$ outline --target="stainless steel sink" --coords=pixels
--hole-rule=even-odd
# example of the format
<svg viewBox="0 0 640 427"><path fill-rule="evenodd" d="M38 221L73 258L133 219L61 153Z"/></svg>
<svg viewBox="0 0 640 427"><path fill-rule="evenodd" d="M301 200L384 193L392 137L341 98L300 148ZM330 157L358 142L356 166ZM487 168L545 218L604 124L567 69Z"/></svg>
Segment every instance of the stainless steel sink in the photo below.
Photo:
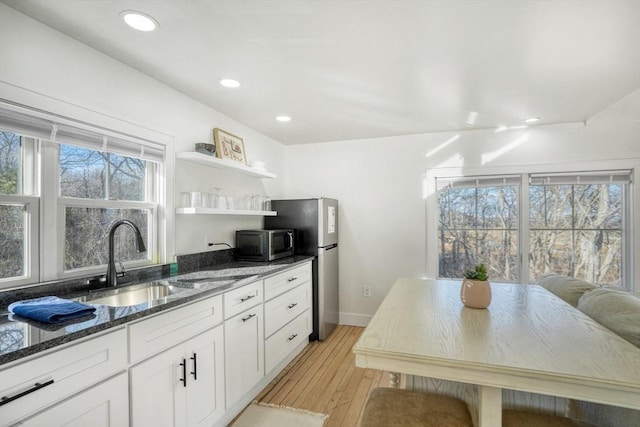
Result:
<svg viewBox="0 0 640 427"><path fill-rule="evenodd" d="M89 304L104 305L115 307L135 306L146 302L149 306L158 305L154 303L167 297L188 291L190 289L157 282L150 282L137 285L126 286L119 289L110 290L94 295L88 295L75 299Z"/></svg>

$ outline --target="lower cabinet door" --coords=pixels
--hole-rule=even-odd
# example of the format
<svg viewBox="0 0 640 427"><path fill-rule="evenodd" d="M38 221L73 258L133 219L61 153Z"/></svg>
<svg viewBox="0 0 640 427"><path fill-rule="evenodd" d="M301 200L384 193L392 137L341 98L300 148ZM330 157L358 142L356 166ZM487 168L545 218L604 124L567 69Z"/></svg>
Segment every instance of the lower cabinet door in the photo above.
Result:
<svg viewBox="0 0 640 427"><path fill-rule="evenodd" d="M224 337L223 326L221 325L196 337L185 344L188 367L187 371L188 377L187 387L185 387L186 396L188 427L211 426L225 414L224 378L224 348L223 341Z"/></svg>
<svg viewBox="0 0 640 427"><path fill-rule="evenodd" d="M17 425L27 427L120 427L129 425L128 396L128 384L126 372L117 376L63 401L23 421Z"/></svg>
<svg viewBox="0 0 640 427"><path fill-rule="evenodd" d="M225 321L225 368L226 390L226 408L229 408L239 401L241 397L262 379L264 375L264 330L263 305L261 304Z"/></svg>
<svg viewBox="0 0 640 427"><path fill-rule="evenodd" d="M213 425L225 413L223 326L219 325L185 342L167 350L149 359L130 369L131 393L131 426L136 427L196 427Z"/></svg>
<svg viewBox="0 0 640 427"><path fill-rule="evenodd" d="M187 373L186 368L181 365L184 359L184 345L179 345L163 352L149 359L130 369L131 391L131 426L136 427L170 427L186 425L186 394L183 390L185 384L181 381Z"/></svg>

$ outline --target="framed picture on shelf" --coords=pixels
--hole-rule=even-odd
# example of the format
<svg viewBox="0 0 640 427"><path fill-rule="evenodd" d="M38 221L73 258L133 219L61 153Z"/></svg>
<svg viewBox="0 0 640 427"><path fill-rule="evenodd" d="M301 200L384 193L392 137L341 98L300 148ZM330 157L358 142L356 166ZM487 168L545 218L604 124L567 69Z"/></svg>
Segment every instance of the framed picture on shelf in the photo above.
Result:
<svg viewBox="0 0 640 427"><path fill-rule="evenodd" d="M216 154L218 158L231 160L239 162L245 165L247 164L246 155L242 138L227 132L218 128L213 129L214 140L216 148Z"/></svg>

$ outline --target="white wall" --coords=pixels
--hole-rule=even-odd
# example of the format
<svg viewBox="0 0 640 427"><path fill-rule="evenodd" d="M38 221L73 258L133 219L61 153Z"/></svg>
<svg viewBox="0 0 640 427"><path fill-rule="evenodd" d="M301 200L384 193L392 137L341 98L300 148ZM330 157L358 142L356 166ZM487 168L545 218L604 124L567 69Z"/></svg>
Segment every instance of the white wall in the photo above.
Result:
<svg viewBox="0 0 640 427"><path fill-rule="evenodd" d="M581 123L532 127L526 130L497 133L491 130L427 134L294 146L287 147L287 196L292 197L325 196L340 199L340 310L342 323L366 324L397 277L427 277L425 200L423 196L423 182L427 169L447 167L488 171L492 168L570 163L583 163L586 170L594 160L640 158L640 118L636 109L631 118L608 114L592 118L586 126ZM372 298L361 296L364 284L372 287ZM448 144L457 134L459 138ZM634 99L640 98L638 90Z"/></svg>
<svg viewBox="0 0 640 427"><path fill-rule="evenodd" d="M27 105L139 136L170 142L171 151L192 151L194 142L212 142L212 128L218 127L243 137L248 160L263 160L270 171L282 176L284 172L284 146L279 143L184 95L161 83L4 5L0 3L0 98ZM171 207L173 195L185 191L209 190L213 187L221 187L228 194L265 194L275 197L282 196L282 179L262 180L219 171L178 161L175 166L175 187L173 183L173 158L170 157L169 195L167 206ZM261 227L262 217L204 216L190 216L178 215L175 219L175 251L170 247L168 251L168 261L172 260L173 253L180 254L204 251L203 235L208 234L212 241L234 243L234 229ZM170 208L167 217L169 243L174 241L173 214Z"/></svg>

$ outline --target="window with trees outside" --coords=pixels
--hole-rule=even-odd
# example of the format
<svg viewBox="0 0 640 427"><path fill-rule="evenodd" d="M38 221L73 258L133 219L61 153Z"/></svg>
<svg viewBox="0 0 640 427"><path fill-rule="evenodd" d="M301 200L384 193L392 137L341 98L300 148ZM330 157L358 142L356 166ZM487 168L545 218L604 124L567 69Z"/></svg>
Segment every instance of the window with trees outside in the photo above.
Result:
<svg viewBox="0 0 640 427"><path fill-rule="evenodd" d="M164 145L120 135L83 124L79 125L51 116L21 114L15 111L16 107L0 104L0 288L77 276L104 274L108 260L108 230L116 220L129 219L139 227L147 248L147 252L137 253L134 236L127 227L120 228L115 235L115 251L118 268L148 265L157 262L159 180L164 156Z"/></svg>
<svg viewBox="0 0 640 427"><path fill-rule="evenodd" d="M106 237L111 223L121 219L129 219L138 226L146 242L150 242L149 225L153 220L155 205L147 203L147 162L143 160L69 145L59 145L59 203L64 209L64 271L106 265L108 261L108 247ZM149 252L137 253L134 234L118 232L115 236L115 250L121 262L150 259Z"/></svg>
<svg viewBox="0 0 640 427"><path fill-rule="evenodd" d="M552 273L568 275L602 285L623 286L630 258L630 244L628 240L631 170L570 174L526 174L510 176L470 178L466 177L438 179L438 278L461 278L464 270L478 263L485 263L493 281L532 282L544 275Z"/></svg>
<svg viewBox="0 0 640 427"><path fill-rule="evenodd" d="M32 141L24 141L16 134L0 130L0 278L16 278L27 277L32 273L29 264L33 242L29 238L32 227L37 224L37 218L39 199L30 194L30 185L25 184L24 164L25 152L31 152Z"/></svg>

